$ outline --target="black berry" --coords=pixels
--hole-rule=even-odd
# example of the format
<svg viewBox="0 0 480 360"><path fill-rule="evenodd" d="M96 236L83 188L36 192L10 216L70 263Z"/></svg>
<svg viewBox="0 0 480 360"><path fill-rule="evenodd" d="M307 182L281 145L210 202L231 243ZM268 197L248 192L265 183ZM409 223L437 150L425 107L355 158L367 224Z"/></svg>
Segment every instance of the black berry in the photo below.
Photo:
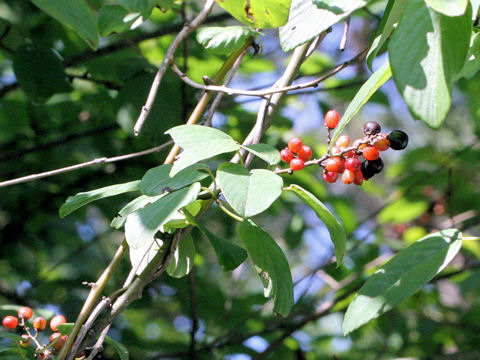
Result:
<svg viewBox="0 0 480 360"><path fill-rule="evenodd" d="M408 143L408 135L404 132L400 130L394 130L388 134L387 138L390 142L390 147L395 150L401 150L405 149Z"/></svg>
<svg viewBox="0 0 480 360"><path fill-rule="evenodd" d="M383 170L384 166L383 160L380 158L377 159L372 161L368 160L367 159L364 163L365 168L370 169L374 174L378 174L379 173Z"/></svg>
<svg viewBox="0 0 480 360"><path fill-rule="evenodd" d="M372 121L368 121L364 126L364 134L367 135L373 135L377 134L381 132L381 126L376 122Z"/></svg>
<svg viewBox="0 0 480 360"><path fill-rule="evenodd" d="M362 166L361 171L364 179L367 180L375 175L375 173L371 167L367 167L366 164L367 161L364 161L362 164Z"/></svg>

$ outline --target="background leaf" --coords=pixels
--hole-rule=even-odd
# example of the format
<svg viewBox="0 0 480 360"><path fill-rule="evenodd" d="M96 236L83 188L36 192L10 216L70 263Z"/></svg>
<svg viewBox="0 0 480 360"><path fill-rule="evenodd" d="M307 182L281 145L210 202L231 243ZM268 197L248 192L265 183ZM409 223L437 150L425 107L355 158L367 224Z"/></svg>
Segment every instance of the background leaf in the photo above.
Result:
<svg viewBox="0 0 480 360"><path fill-rule="evenodd" d="M414 0L409 1L399 25L393 35L389 45L389 56L394 80L408 107L413 116L424 121L433 128L438 128L444 120L451 106L451 87L456 75L462 69L469 49L471 29L472 25L470 10L460 17L448 17L428 8L423 0ZM411 54L407 58L406 54Z"/></svg>
<svg viewBox="0 0 480 360"><path fill-rule="evenodd" d="M274 147L268 144L261 143L255 144L243 146L243 144L241 147L267 162L270 165L274 165L280 162L280 152Z"/></svg>
<svg viewBox="0 0 480 360"><path fill-rule="evenodd" d="M129 353L127 349L124 345L108 336L106 336L105 339L105 343L106 343L112 346L116 351L120 358L120 360L129 360Z"/></svg>
<svg viewBox="0 0 480 360"><path fill-rule="evenodd" d="M345 315L342 332L346 335L371 320L390 310L397 304L408 297L421 288L437 274L445 268L461 248L461 233L455 229L448 229L426 236L397 254L371 276L359 291L349 306Z"/></svg>
<svg viewBox="0 0 480 360"><path fill-rule="evenodd" d="M152 203L147 205L136 212L128 215L125 225L125 236L128 243L131 248L139 248L152 241L153 237L163 224L167 221L181 208L195 201L200 190L200 183L193 183L190 187L181 189L170 193L164 196Z"/></svg>
<svg viewBox="0 0 480 360"><path fill-rule="evenodd" d="M289 265L282 250L270 235L250 220L246 220L238 225L238 234L245 245L250 256L258 271L264 285L265 297L273 297L274 302L274 306L273 310L284 317L288 315L293 304L293 285Z"/></svg>
<svg viewBox="0 0 480 360"><path fill-rule="evenodd" d="M91 202L107 197L115 196L120 194L139 190L140 180L126 183L113 185L98 189L87 192L82 192L77 194L73 196L68 197L64 204L60 207L59 214L62 218L81 207Z"/></svg>
<svg viewBox="0 0 480 360"><path fill-rule="evenodd" d="M199 125L180 125L165 132L170 135L176 144L180 146L183 150L179 159L174 162L169 176L173 176L183 169L199 161L224 153L236 151L241 147L229 135L219 130L212 128Z"/></svg>
<svg viewBox="0 0 480 360"><path fill-rule="evenodd" d="M205 27L198 29L196 37L197 41L205 48L211 50L219 54L229 54L242 46L248 38L258 36L258 32L250 27L244 26L229 26L227 27Z"/></svg>
<svg viewBox="0 0 480 360"><path fill-rule="evenodd" d="M169 265L166 270L169 275L176 278L180 278L185 276L189 274L194 265L195 248L193 240L190 234L180 242L177 248L174 253L173 257Z"/></svg>
<svg viewBox="0 0 480 360"><path fill-rule="evenodd" d="M281 195L283 183L283 179L271 171L260 169L249 170L240 165L231 163L224 163L217 169L217 181L222 191L223 195L234 210L244 217L251 217L264 211Z"/></svg>
<svg viewBox="0 0 480 360"><path fill-rule="evenodd" d="M331 239L335 247L335 253L337 265L338 267L342 262L346 247L346 234L342 225L321 201L317 199L314 195L297 185L293 184L286 189L293 192L304 202L314 210L316 214L325 224L329 231Z"/></svg>
<svg viewBox="0 0 480 360"><path fill-rule="evenodd" d="M468 4L468 0L424 0L430 7L436 11L448 16L460 16L464 14L466 10Z"/></svg>
<svg viewBox="0 0 480 360"><path fill-rule="evenodd" d="M90 45L95 51L98 46L98 36L96 20L93 12L83 0L71 0L67 1L59 0L31 0L32 3L64 25L72 29Z"/></svg>

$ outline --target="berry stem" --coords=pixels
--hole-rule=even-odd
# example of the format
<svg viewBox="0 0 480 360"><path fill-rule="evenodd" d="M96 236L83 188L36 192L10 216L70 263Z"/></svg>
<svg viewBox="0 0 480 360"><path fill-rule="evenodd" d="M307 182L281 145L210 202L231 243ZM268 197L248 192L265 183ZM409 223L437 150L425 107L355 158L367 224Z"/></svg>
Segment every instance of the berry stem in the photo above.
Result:
<svg viewBox="0 0 480 360"><path fill-rule="evenodd" d="M29 330L29 326L28 328L25 323L24 318L20 318L20 325L25 331L30 339L33 340L36 345L37 350L43 350L43 346L37 341L38 332L36 332L35 336L32 336L32 335Z"/></svg>

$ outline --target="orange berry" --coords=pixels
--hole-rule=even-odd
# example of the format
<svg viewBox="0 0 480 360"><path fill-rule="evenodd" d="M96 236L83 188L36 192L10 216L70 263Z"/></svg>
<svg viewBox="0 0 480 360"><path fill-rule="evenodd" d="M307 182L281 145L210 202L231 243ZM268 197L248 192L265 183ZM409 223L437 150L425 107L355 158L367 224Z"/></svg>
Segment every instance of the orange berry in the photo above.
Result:
<svg viewBox="0 0 480 360"><path fill-rule="evenodd" d="M387 150L390 146L390 141L386 138L387 134L383 134L383 133L379 135L381 136L377 136L376 140L374 142L374 146L377 150L382 151L383 151Z"/></svg>
<svg viewBox="0 0 480 360"><path fill-rule="evenodd" d="M18 315L20 318L24 318L24 320L28 320L32 317L33 313L32 309L29 307L23 307L18 310Z"/></svg>
<svg viewBox="0 0 480 360"><path fill-rule="evenodd" d="M354 172L349 170L345 170L343 173L341 178L343 183L348 184L349 184L353 183L355 178L355 174Z"/></svg>
<svg viewBox="0 0 480 360"><path fill-rule="evenodd" d="M379 151L374 147L369 146L364 149L363 148L362 154L365 159L368 160L372 161L378 159L379 157Z"/></svg>
<svg viewBox="0 0 480 360"><path fill-rule="evenodd" d="M50 327L53 331L57 331L58 326L62 324L66 323L66 318L62 315L55 315L50 321Z"/></svg>
<svg viewBox="0 0 480 360"><path fill-rule="evenodd" d="M50 337L50 342L52 342L56 340L58 337L58 340L53 344L53 348L56 350L61 350L65 344L67 339L67 337L66 335L62 336L62 334L58 332L54 332Z"/></svg>
<svg viewBox="0 0 480 360"><path fill-rule="evenodd" d="M338 178L338 174L337 172L333 172L325 171L323 175L324 180L329 183L335 183Z"/></svg>
<svg viewBox="0 0 480 360"><path fill-rule="evenodd" d="M354 174L354 184L359 185L361 185L363 182L363 175L362 171L356 171Z"/></svg>
<svg viewBox="0 0 480 360"><path fill-rule="evenodd" d="M280 154L281 160L287 163L291 163L290 162L294 157L294 156L290 149L286 148L282 150L281 149Z"/></svg>
<svg viewBox="0 0 480 360"><path fill-rule="evenodd" d="M301 149L298 151L297 156L301 159L305 161L307 161L311 159L312 155L312 151L310 147L305 145L303 145Z"/></svg>
<svg viewBox="0 0 480 360"><path fill-rule="evenodd" d="M330 172L334 172L341 173L344 171L344 159L339 157L334 157L326 160L325 165L325 169Z"/></svg>
<svg viewBox="0 0 480 360"><path fill-rule="evenodd" d="M293 137L295 138L290 139L288 143L288 148L294 153L296 153L302 149L303 144L301 139L297 137Z"/></svg>
<svg viewBox="0 0 480 360"><path fill-rule="evenodd" d="M42 331L45 330L47 324L46 320L42 317L38 317L34 319L33 324L34 328L38 331Z"/></svg>
<svg viewBox="0 0 480 360"><path fill-rule="evenodd" d="M6 316L3 320L2 322L5 327L9 329L13 329L17 327L18 323L18 319L16 317L12 316Z"/></svg>
<svg viewBox="0 0 480 360"><path fill-rule="evenodd" d="M331 129L335 128L338 124L340 117L338 112L334 110L329 110L325 115L324 119L325 123L326 126Z"/></svg>
<svg viewBox="0 0 480 360"><path fill-rule="evenodd" d="M30 345L31 341L30 337L26 334L21 335L21 337L26 340L21 340L19 341L20 345L21 346L25 348L26 348Z"/></svg>
<svg viewBox="0 0 480 360"><path fill-rule="evenodd" d="M350 143L350 139L348 135L341 135L337 140L335 144L335 146L342 147L348 147L348 146Z"/></svg>
<svg viewBox="0 0 480 360"><path fill-rule="evenodd" d="M295 158L291 160L290 164L290 168L294 171L298 171L303 169L305 165L303 160L299 158Z"/></svg>

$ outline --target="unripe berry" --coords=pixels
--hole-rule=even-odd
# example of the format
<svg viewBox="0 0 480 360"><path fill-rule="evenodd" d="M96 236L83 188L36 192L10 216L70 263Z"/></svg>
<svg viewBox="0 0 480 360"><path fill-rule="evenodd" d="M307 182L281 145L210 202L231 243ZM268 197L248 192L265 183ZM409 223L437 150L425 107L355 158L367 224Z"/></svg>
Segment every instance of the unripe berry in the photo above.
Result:
<svg viewBox="0 0 480 360"><path fill-rule="evenodd" d="M331 183L335 183L338 178L338 173L336 172L332 172L326 171L323 173L323 177L326 182Z"/></svg>
<svg viewBox="0 0 480 360"><path fill-rule="evenodd" d="M61 350L65 344L67 339L67 337L66 335L62 336L62 334L58 332L54 332L50 337L50 342L52 342L56 340L58 337L58 340L53 344L53 348L56 350Z"/></svg>
<svg viewBox="0 0 480 360"><path fill-rule="evenodd" d="M354 180L354 184L359 185L361 185L363 183L363 179L364 179L362 171L357 171L353 174L355 175Z"/></svg>
<svg viewBox="0 0 480 360"><path fill-rule="evenodd" d="M26 348L30 345L31 341L30 337L26 334L21 335L21 337L26 340L21 340L19 341L20 345L21 346L25 348Z"/></svg>
<svg viewBox="0 0 480 360"><path fill-rule="evenodd" d="M47 324L46 320L42 317L38 317L34 319L33 324L34 328L38 331L42 331L45 330Z"/></svg>
<svg viewBox="0 0 480 360"><path fill-rule="evenodd" d="M375 160L379 158L379 152L376 148L368 146L364 149L363 149L362 153L363 157L367 160Z"/></svg>
<svg viewBox="0 0 480 360"><path fill-rule="evenodd" d="M332 147L332 151L331 151L333 156L339 155L340 154L342 150L341 151L340 147L336 146L334 146Z"/></svg>
<svg viewBox="0 0 480 360"><path fill-rule="evenodd" d="M331 129L335 128L338 124L340 117L338 112L334 110L329 110L325 115L324 119L325 123L326 126Z"/></svg>
<svg viewBox="0 0 480 360"><path fill-rule="evenodd" d="M370 122L365 123L364 127L364 131L365 135L374 135L381 132L381 127L378 123L373 121L368 121Z"/></svg>
<svg viewBox="0 0 480 360"><path fill-rule="evenodd" d="M25 319L23 320L28 320L32 317L33 313L32 309L28 307L23 307L18 310L18 315L19 317Z"/></svg>
<svg viewBox="0 0 480 360"><path fill-rule="evenodd" d="M62 324L66 323L66 318L62 315L55 315L50 321L50 327L53 331L57 331L58 326Z"/></svg>
<svg viewBox="0 0 480 360"><path fill-rule="evenodd" d="M374 142L374 146L377 150L382 151L383 151L387 150L390 146L390 142L386 137L388 136L385 134L380 134Z"/></svg>
<svg viewBox="0 0 480 360"><path fill-rule="evenodd" d="M286 148L280 151L280 154L281 160L287 163L291 163L290 162L294 157L294 156L290 149Z"/></svg>
<svg viewBox="0 0 480 360"><path fill-rule="evenodd" d="M302 170L303 169L305 165L303 160L299 158L294 158L290 163L290 168L294 171Z"/></svg>
<svg viewBox="0 0 480 360"><path fill-rule="evenodd" d="M292 151L290 152L297 153L302 148L303 144L301 139L297 137L293 137L295 138L290 139L288 143L288 148Z"/></svg>
<svg viewBox="0 0 480 360"><path fill-rule="evenodd" d="M312 155L312 151L310 147L305 145L303 145L301 149L298 151L297 156L301 159L305 161L307 161L311 159Z"/></svg>
<svg viewBox="0 0 480 360"><path fill-rule="evenodd" d="M344 171L344 161L342 158L338 157L334 157L326 160L325 165L325 169L330 172L334 172L341 173Z"/></svg>
<svg viewBox="0 0 480 360"><path fill-rule="evenodd" d="M387 138L390 142L390 147L395 150L403 150L408 144L408 139L409 141L408 135L404 132L400 130L394 130L388 134Z"/></svg>
<svg viewBox="0 0 480 360"><path fill-rule="evenodd" d="M3 320L2 322L5 327L9 329L13 329L17 327L18 323L18 319L16 317L12 316L6 316Z"/></svg>
<svg viewBox="0 0 480 360"><path fill-rule="evenodd" d="M350 143L350 139L348 135L341 135L337 140L335 144L335 146L340 147L348 147L348 146Z"/></svg>
<svg viewBox="0 0 480 360"><path fill-rule="evenodd" d="M348 184L349 184L353 183L355 178L355 174L354 172L349 170L345 170L343 173L341 178L343 183Z"/></svg>
<svg viewBox="0 0 480 360"><path fill-rule="evenodd" d="M345 162L345 168L351 171L355 171L353 172L359 171L361 170L362 164L360 160L357 159L359 158L348 158Z"/></svg>

